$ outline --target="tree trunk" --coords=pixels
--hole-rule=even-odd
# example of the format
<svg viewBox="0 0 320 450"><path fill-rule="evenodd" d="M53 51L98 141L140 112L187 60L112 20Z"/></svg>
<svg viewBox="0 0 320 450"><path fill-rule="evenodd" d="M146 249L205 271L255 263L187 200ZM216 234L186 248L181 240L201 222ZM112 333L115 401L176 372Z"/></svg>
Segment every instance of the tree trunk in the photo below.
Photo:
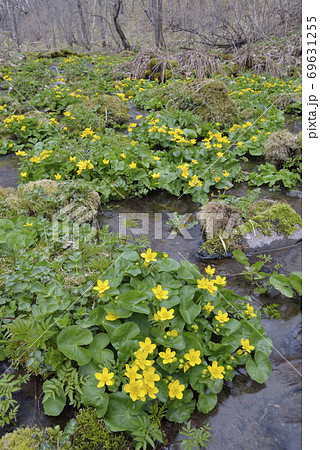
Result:
<svg viewBox="0 0 320 450"><path fill-rule="evenodd" d="M83 37L84 44L86 49L90 51L90 47L88 33L86 23L84 18L83 11L82 7L81 0L77 0L77 6L79 14L80 21Z"/></svg>
<svg viewBox="0 0 320 450"><path fill-rule="evenodd" d="M151 3L153 21L155 37L155 41L156 47L160 50L164 48L165 46L162 27L163 25L163 4L162 0L152 0Z"/></svg>
<svg viewBox="0 0 320 450"><path fill-rule="evenodd" d="M122 44L125 50L130 50L131 48L130 44L125 35L120 25L119 20L119 16L120 10L122 6L122 1L124 0L116 0L113 6L113 22L116 30L120 38Z"/></svg>

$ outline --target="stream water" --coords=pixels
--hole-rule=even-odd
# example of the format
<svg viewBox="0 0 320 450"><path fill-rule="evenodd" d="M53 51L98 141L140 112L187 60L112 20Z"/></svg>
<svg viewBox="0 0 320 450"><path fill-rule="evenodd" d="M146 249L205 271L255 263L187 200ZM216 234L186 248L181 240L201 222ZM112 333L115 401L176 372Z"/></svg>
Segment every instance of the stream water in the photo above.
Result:
<svg viewBox="0 0 320 450"><path fill-rule="evenodd" d="M267 295L256 297L253 306L262 306L272 303L278 303L281 319L263 319L263 324L274 345L271 360L273 368L269 379L262 385L251 380L244 369L238 372L232 382L228 382L218 396L219 400L213 412L207 416L199 413L193 415L193 423L199 426L209 422L211 429L211 438L208 449L222 450L237 449L284 449L293 450L301 448L301 301L288 299L271 290ZM110 231L118 232L126 217L137 221L136 227L126 231L130 236L133 231L138 237L138 231L148 239L153 250L165 252L177 260L184 258L203 269L209 263L200 259L197 254L202 240L200 225L196 221L196 214L199 210L200 205L192 202L188 196L183 196L179 199L164 192L152 192L142 199L135 198L117 202L112 202L105 206L98 215L100 226L109 225ZM34 425L51 426L57 424L64 425L74 413L67 407L59 418L52 418L45 416L39 400L41 392L41 382L33 376L24 388L15 396L21 405L17 418L17 425ZM250 288L248 281L238 275L241 269L238 263L232 259L212 260L219 275L227 274L228 286L240 295L248 295ZM301 243L288 248L271 250L272 265L281 264L281 272L288 274L293 271L301 271ZM0 187L16 186L18 179L16 156L0 157ZM276 200L286 200L301 216L301 190L285 193L262 188L261 196ZM187 214L194 225L184 236L172 234L171 226L168 222L174 211L180 215ZM247 196L247 188L243 183L227 192L236 196ZM2 362L0 369L11 371L6 362ZM181 447L177 443L170 447L175 450ZM8 431L14 427L5 427L1 434ZM257 255L249 257L251 263L255 261Z"/></svg>

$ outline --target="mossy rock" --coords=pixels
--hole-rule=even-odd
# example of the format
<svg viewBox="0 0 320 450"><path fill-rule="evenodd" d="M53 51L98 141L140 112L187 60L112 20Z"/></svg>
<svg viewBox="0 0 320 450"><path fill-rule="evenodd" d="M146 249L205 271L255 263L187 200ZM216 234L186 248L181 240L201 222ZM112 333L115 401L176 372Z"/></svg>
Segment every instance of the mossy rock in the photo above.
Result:
<svg viewBox="0 0 320 450"><path fill-rule="evenodd" d="M267 161L271 162L273 164L279 169L288 158L301 158L302 155L301 150L301 146L297 137L297 136L284 129L271 133L265 143L264 148L264 155Z"/></svg>
<svg viewBox="0 0 320 450"><path fill-rule="evenodd" d="M224 205L222 201L216 200L205 205L201 208L202 216L201 222L203 229L203 233L205 238L200 250L200 256L216 258L231 256L232 252L237 249L248 252L266 250L283 246L295 244L301 240L301 230L302 224L301 217L294 211L290 205L284 202L273 201L266 199L261 199L252 202L249 206L247 212L246 220L240 220L239 210L235 205ZM209 215L213 213L213 217Z"/></svg>
<svg viewBox="0 0 320 450"><path fill-rule="evenodd" d="M129 90L125 92L125 97L127 98L131 98L135 97L136 94L135 93L133 90Z"/></svg>
<svg viewBox="0 0 320 450"><path fill-rule="evenodd" d="M100 195L87 184L81 181L70 181L58 182L53 180L45 179L43 180L33 181L21 186L16 190L12 188L0 188L0 201L1 209L0 218L8 218L13 215L43 215L47 217L53 218L53 215L57 219L61 216L68 216L70 220L80 223L85 222L91 222L94 220L100 204Z"/></svg>
<svg viewBox="0 0 320 450"><path fill-rule="evenodd" d="M183 83L179 87L175 86L172 90L168 89L168 95L174 95L177 103L177 107L181 109L187 109L192 110L201 117L201 119L207 122L218 122L223 125L228 124L233 124L238 122L239 112L237 104L234 100L230 98L227 86L220 80L205 79L203 80L193 80Z"/></svg>
<svg viewBox="0 0 320 450"><path fill-rule="evenodd" d="M75 450L104 450L102 449L111 450L129 450L133 448L124 433L114 433L108 430L103 420L98 418L96 410L93 408L86 408L80 410L76 416L77 424L72 440L72 448Z"/></svg>
<svg viewBox="0 0 320 450"><path fill-rule="evenodd" d="M107 125L114 123L121 125L125 123L129 120L129 109L127 103L116 95L101 95L95 97L91 99L85 99L83 103L86 106L92 109L97 113L104 116Z"/></svg>
<svg viewBox="0 0 320 450"><path fill-rule="evenodd" d="M0 440L0 450L35 450L47 448L49 449L54 448L60 448L62 432L59 426L52 428L45 428L43 431L36 427L30 428L28 426L24 428L18 428L11 432L4 435ZM70 442L64 442L63 449L72 449Z"/></svg>

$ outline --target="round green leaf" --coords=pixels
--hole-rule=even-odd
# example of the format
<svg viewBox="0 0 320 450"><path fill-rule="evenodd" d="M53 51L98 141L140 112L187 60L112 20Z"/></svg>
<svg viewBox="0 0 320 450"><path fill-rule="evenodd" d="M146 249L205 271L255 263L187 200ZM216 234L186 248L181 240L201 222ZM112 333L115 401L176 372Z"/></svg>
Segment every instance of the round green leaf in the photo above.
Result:
<svg viewBox="0 0 320 450"><path fill-rule="evenodd" d="M62 330L59 334L57 338L57 342L58 348L64 355L71 359L75 360L81 366L85 365L90 361L92 357L90 351L86 349L81 347L81 345L87 345L91 343L93 339L92 333L87 329L83 328L79 325L72 325Z"/></svg>

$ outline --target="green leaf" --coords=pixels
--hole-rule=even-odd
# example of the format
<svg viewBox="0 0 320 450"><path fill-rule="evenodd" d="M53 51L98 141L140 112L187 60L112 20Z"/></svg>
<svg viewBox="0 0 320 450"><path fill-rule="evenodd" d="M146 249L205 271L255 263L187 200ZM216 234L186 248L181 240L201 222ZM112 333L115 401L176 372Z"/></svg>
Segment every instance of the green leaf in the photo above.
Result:
<svg viewBox="0 0 320 450"><path fill-rule="evenodd" d="M233 257L240 263L244 265L249 265L249 263L248 259L244 253L240 250L235 250L233 253Z"/></svg>
<svg viewBox="0 0 320 450"><path fill-rule="evenodd" d="M217 402L217 395L213 393L201 393L198 398L197 407L199 411L205 414L208 414L215 406Z"/></svg>
<svg viewBox="0 0 320 450"><path fill-rule="evenodd" d="M112 350L106 348L110 341L108 334L104 333L100 333L95 336L93 340L90 344L88 348L92 355L93 360L98 363L103 365L109 369L114 363L114 354Z"/></svg>
<svg viewBox="0 0 320 450"><path fill-rule="evenodd" d="M62 388L62 383L55 379L55 383L50 380L46 380L43 385L43 390L45 394L43 401L44 411L46 415L53 416L58 416L63 410L66 404L66 396L64 391Z"/></svg>
<svg viewBox="0 0 320 450"><path fill-rule="evenodd" d="M147 304L141 303L149 297L146 294L137 290L130 290L124 294L120 294L117 299L117 305L130 311L145 314L149 314L150 310Z"/></svg>
<svg viewBox="0 0 320 450"><path fill-rule="evenodd" d="M196 287L191 285L183 286L179 292L180 300L181 298L180 307L180 312L183 318L188 324L192 324L195 318L200 314L201 310L201 306L194 303L192 300L196 291Z"/></svg>
<svg viewBox="0 0 320 450"><path fill-rule="evenodd" d="M131 340L139 334L140 332L139 326L135 323L133 322L127 322L117 327L113 332L111 336L111 341L114 347L118 349L126 344L125 343Z"/></svg>
<svg viewBox="0 0 320 450"><path fill-rule="evenodd" d="M128 395L122 392L117 392L109 395L109 405L104 419L105 423L113 432L122 431L126 431L135 430L139 428L139 424L138 415L141 419L143 416L147 418L147 414L142 411L143 406L143 402L133 402Z"/></svg>
<svg viewBox="0 0 320 450"><path fill-rule="evenodd" d="M180 266L180 265L176 260L169 258L161 260L160 259L157 263L157 268L159 272L173 272L177 271Z"/></svg>
<svg viewBox="0 0 320 450"><path fill-rule="evenodd" d="M301 272L292 272L289 277L289 281L293 289L300 295L302 295L302 276Z"/></svg>
<svg viewBox="0 0 320 450"><path fill-rule="evenodd" d="M93 373L88 379L85 384L82 388L83 393L81 397L81 403L85 406L92 406L96 408L98 417L100 418L104 416L107 410L109 401L109 395L105 391L105 387L97 388L98 381Z"/></svg>
<svg viewBox="0 0 320 450"><path fill-rule="evenodd" d="M288 298L292 298L293 297L293 293L291 288L289 279L283 274L275 274L277 275L272 275L270 278L270 284L282 294Z"/></svg>
<svg viewBox="0 0 320 450"><path fill-rule="evenodd" d="M268 378L272 370L272 366L268 358L265 354L260 351L256 351L254 357L254 361L251 357L246 364L246 369L251 378L259 383L264 383Z"/></svg>
<svg viewBox="0 0 320 450"><path fill-rule="evenodd" d="M188 403L184 403L183 400L175 399L177 400L173 400L171 404L169 404L166 415L166 419L173 422L182 423L189 419L191 415L195 408L196 402L195 400L189 401Z"/></svg>
<svg viewBox="0 0 320 450"><path fill-rule="evenodd" d="M83 328L79 325L72 325L62 330L57 337L57 341L58 349L66 356L71 359L75 360L81 366L85 365L90 361L92 357L90 351L86 349L81 347L81 345L87 345L91 343L93 339L92 333L87 329Z"/></svg>

